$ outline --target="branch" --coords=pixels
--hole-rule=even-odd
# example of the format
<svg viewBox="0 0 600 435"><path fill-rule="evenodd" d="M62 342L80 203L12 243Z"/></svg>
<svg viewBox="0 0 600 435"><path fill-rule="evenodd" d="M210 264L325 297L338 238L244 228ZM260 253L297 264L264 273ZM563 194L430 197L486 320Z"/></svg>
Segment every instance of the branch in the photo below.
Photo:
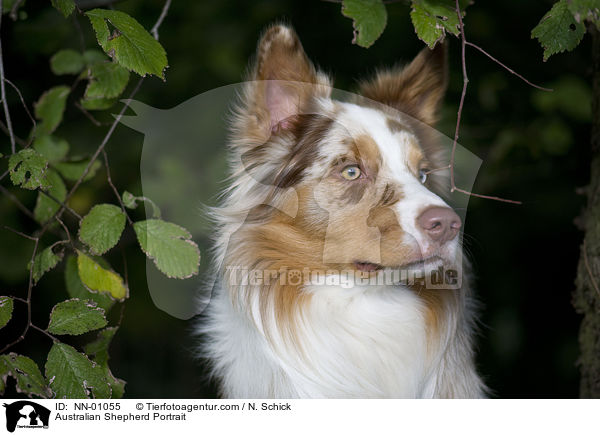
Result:
<svg viewBox="0 0 600 435"><path fill-rule="evenodd" d="M171 1L172 0L166 0L164 4L160 15L158 19L152 28L150 32L154 37L157 41L159 39L158 30L165 18L167 14L170 7Z"/></svg>
<svg viewBox="0 0 600 435"><path fill-rule="evenodd" d="M0 96L2 100L6 122L11 144L11 151L13 155L16 151L15 140L8 105L6 98L4 71L4 67L2 54L1 37L0 39ZM4 1L0 0L0 30L1 28L1 23L3 6L3 2Z"/></svg>
<svg viewBox="0 0 600 435"><path fill-rule="evenodd" d="M551 92L553 91L553 89L542 87L531 82L518 73L513 70L504 64L484 50L484 49L477 45L468 41L465 41L465 44L474 48L475 48L492 60L508 71L516 76L531 86L540 90Z"/></svg>
<svg viewBox="0 0 600 435"><path fill-rule="evenodd" d="M104 160L106 169L107 178L108 182L116 197L130 225L133 225L133 222L127 212L125 206L119 193L112 181L110 170L110 167L107 154L105 150L102 150Z"/></svg>
<svg viewBox="0 0 600 435"><path fill-rule="evenodd" d="M596 281L592 273L588 260L586 241L584 237L583 244L583 254L584 262L586 269L588 273L589 279L598 296L600 296L600 290Z"/></svg>
<svg viewBox="0 0 600 435"><path fill-rule="evenodd" d="M473 193L456 187L454 170L456 149L459 135L460 125L463 107L469 80L468 78L466 66L466 48L467 42L464 30L464 24L462 18L462 14L460 9L459 0L455 0L456 11L459 23L459 27L461 39L461 57L463 80L463 85L457 115L457 119L454 138L452 148L450 162L450 178L451 186L450 191L453 192L457 191L464 194L481 198L522 205L523 202L496 197L478 194Z"/></svg>

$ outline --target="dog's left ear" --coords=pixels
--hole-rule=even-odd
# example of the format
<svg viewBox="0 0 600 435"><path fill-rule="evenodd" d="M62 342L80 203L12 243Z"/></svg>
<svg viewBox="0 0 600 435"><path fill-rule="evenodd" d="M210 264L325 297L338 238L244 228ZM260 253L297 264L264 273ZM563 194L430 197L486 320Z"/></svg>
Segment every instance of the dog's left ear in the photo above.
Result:
<svg viewBox="0 0 600 435"><path fill-rule="evenodd" d="M362 96L389 106L431 125L437 121L438 111L447 86L447 49L446 44L437 44L433 50L427 48L423 49L411 63L405 67L379 72L374 79L361 84L360 91Z"/></svg>

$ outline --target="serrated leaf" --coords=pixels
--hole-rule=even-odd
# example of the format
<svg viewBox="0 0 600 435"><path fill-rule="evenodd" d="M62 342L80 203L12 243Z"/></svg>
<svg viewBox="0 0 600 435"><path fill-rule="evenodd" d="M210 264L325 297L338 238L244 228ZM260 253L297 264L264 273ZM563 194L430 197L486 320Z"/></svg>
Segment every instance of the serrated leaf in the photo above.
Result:
<svg viewBox="0 0 600 435"><path fill-rule="evenodd" d="M33 143L33 147L38 153L44 157L51 163L55 163L65 158L69 150L69 145L67 141L50 135L37 136Z"/></svg>
<svg viewBox="0 0 600 435"><path fill-rule="evenodd" d="M0 329L4 327L10 320L12 316L13 308L13 298L6 296L0 296Z"/></svg>
<svg viewBox="0 0 600 435"><path fill-rule="evenodd" d="M596 0L570 0L568 3L569 10L573 15L575 19L578 23L582 23L582 21L586 20L594 24L599 31L600 29L600 3Z"/></svg>
<svg viewBox="0 0 600 435"><path fill-rule="evenodd" d="M17 392L27 394L29 397L36 396L44 398L50 397L50 393L46 381L42 375L36 363L28 357L13 353L0 355L0 378L2 378L2 384L6 384L7 377L10 376L16 380L16 388ZM0 393L3 393L4 388L0 388Z"/></svg>
<svg viewBox="0 0 600 435"><path fill-rule="evenodd" d="M93 292L84 286L80 279L78 271L77 258L73 256L69 256L66 260L65 271L65 283L67 292L71 298L90 299L96 302L96 304L106 312L111 308L115 301L115 300L111 298L110 294L105 292Z"/></svg>
<svg viewBox="0 0 600 435"><path fill-rule="evenodd" d="M79 237L81 241L90 247L92 253L96 255L102 255L117 244L125 227L126 217L122 210L117 206L110 204L101 204L93 207L91 211L83 218L80 224Z"/></svg>
<svg viewBox="0 0 600 435"><path fill-rule="evenodd" d="M72 74L77 74L84 68L85 64L84 58L81 53L71 49L63 49L53 55L50 60L50 67L53 73L57 75Z"/></svg>
<svg viewBox="0 0 600 435"><path fill-rule="evenodd" d="M50 134L55 130L62 120L66 104L67 98L70 92L70 88L66 86L56 86L45 92L35 104L34 106L36 118L42 122L37 124L36 135L40 136Z"/></svg>
<svg viewBox="0 0 600 435"><path fill-rule="evenodd" d="M137 207L137 203L136 198L134 195L127 191L124 191L122 195L122 199L124 206L130 209L134 209Z"/></svg>
<svg viewBox="0 0 600 435"><path fill-rule="evenodd" d="M200 258L200 253L197 245L191 239L191 234L185 229L177 225L157 219L152 219L134 223L134 229L141 247L148 257L152 259L159 270L169 277L174 278L187 278L198 273Z"/></svg>
<svg viewBox="0 0 600 435"><path fill-rule="evenodd" d="M48 247L41 252L35 256L33 266L33 280L37 283L45 273L54 268L61 261L63 257L63 253L61 252L57 254L53 252L52 247Z"/></svg>
<svg viewBox="0 0 600 435"><path fill-rule="evenodd" d="M39 192L34 210L34 217L37 222L44 223L53 217L60 207L58 203L43 192ZM46 176L47 183L51 186L45 191L59 201L64 202L67 195L67 189L62 179L58 173L52 169L48 169Z"/></svg>
<svg viewBox="0 0 600 435"><path fill-rule="evenodd" d="M128 297L128 290L120 276L114 272L104 268L90 257L78 251L77 263L78 265L78 273L82 283L90 290L100 292L108 292L114 299L122 300Z"/></svg>
<svg viewBox="0 0 600 435"><path fill-rule="evenodd" d="M573 15L569 10L567 0L560 0L554 4L550 11L545 15L531 33L531 38L537 38L544 49L543 61L546 61L551 55L565 51L569 51L575 48L580 42L586 30L583 24L576 21Z"/></svg>
<svg viewBox="0 0 600 435"><path fill-rule="evenodd" d="M110 62L94 64L90 69L91 80L85 92L84 96L86 100L101 98L106 99L110 99L118 97L124 90L129 80L129 71L116 63Z"/></svg>
<svg viewBox="0 0 600 435"><path fill-rule="evenodd" d="M101 365L107 365L109 358L108 351L111 342L119 327L108 327L98 332L97 338L93 341L89 343L84 347L84 351L96 362Z"/></svg>
<svg viewBox="0 0 600 435"><path fill-rule="evenodd" d="M61 174L65 179L72 181L77 181L82 175L85 169L89 163L89 159L78 161L74 161L60 162L53 165ZM94 177L96 173L101 166L101 162L97 159L92 165L87 175L85 176L84 181L89 180Z"/></svg>
<svg viewBox="0 0 600 435"><path fill-rule="evenodd" d="M352 42L362 47L368 48L379 38L386 26L387 22L387 10L382 0L343 0L342 5L342 14L347 17L353 19L354 37Z"/></svg>
<svg viewBox="0 0 600 435"><path fill-rule="evenodd" d="M95 399L111 397L111 390L107 379L101 366L89 360L86 355L82 354L72 347L63 343L55 343L49 353L45 368L46 376L49 381L49 386L56 393L56 398L82 399L94 397Z"/></svg>
<svg viewBox="0 0 600 435"><path fill-rule="evenodd" d="M109 56L116 60L122 66L142 76L153 74L164 79L164 71L168 65L165 51L159 42L154 39L137 21L123 12L114 10L94 9L86 13L92 24L99 44Z"/></svg>
<svg viewBox="0 0 600 435"><path fill-rule="evenodd" d="M114 399L123 397L126 382L116 378L111 372L108 365L109 357L108 351L113 338L119 327L108 327L98 332L97 339L89 343L84 347L84 351L97 363L101 365L104 369L105 375L112 389L112 398Z"/></svg>
<svg viewBox="0 0 600 435"><path fill-rule="evenodd" d="M10 179L14 185L19 185L23 188L33 190L40 188L44 189L50 187L46 178L48 163L47 159L33 149L28 148L11 155L9 161Z"/></svg>
<svg viewBox="0 0 600 435"><path fill-rule="evenodd" d="M444 39L446 31L456 36L460 33L458 16L456 11L455 2L448 0L413 0L412 5L412 9L410 14L412 22L418 37L431 48ZM466 15L464 10L469 2L464 2L460 4L462 16Z"/></svg>
<svg viewBox="0 0 600 435"><path fill-rule="evenodd" d="M75 4L74 0L51 0L52 6L62 13L65 18L69 17L75 8Z"/></svg>
<svg viewBox="0 0 600 435"><path fill-rule="evenodd" d="M48 327L48 331L53 334L62 335L80 335L90 331L96 330L104 327L107 323L104 310L97 306L95 302L91 300L72 299L58 303L54 306L50 314L50 321Z"/></svg>
<svg viewBox="0 0 600 435"><path fill-rule="evenodd" d="M100 62L104 62L108 60L107 56L104 53L99 50L95 49L84 50L83 57L85 62L87 66L91 66L95 64Z"/></svg>
<svg viewBox="0 0 600 435"><path fill-rule="evenodd" d="M118 102L118 98L98 98L90 99L82 98L80 101L81 106L85 109L89 111L104 110L108 109L112 107Z"/></svg>

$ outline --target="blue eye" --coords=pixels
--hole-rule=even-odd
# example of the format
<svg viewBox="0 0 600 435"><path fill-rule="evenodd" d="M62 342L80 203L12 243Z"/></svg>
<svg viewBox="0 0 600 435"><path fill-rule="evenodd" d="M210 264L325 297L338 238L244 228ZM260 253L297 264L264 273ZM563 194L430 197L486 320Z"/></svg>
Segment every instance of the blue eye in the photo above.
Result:
<svg viewBox="0 0 600 435"><path fill-rule="evenodd" d="M419 170L419 181L423 184L426 182L428 173L428 170L423 168Z"/></svg>
<svg viewBox="0 0 600 435"><path fill-rule="evenodd" d="M359 167L355 165L351 165L344 168L341 173L342 177L346 179L347 180L351 181L355 180L359 178L361 174L361 171Z"/></svg>

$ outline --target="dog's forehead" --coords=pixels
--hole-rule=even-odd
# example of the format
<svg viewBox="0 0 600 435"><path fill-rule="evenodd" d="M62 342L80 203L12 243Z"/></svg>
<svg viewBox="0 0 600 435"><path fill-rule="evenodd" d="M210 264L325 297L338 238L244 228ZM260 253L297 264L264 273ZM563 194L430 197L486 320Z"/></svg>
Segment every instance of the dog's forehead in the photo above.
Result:
<svg viewBox="0 0 600 435"><path fill-rule="evenodd" d="M396 118L379 110L350 103L336 103L337 108L333 125L329 137L321 151L324 155L335 156L347 152L346 139L350 138L360 145L360 141L355 139L367 136L377 145L377 150L380 155L380 160L394 172L399 171L406 171L406 164L423 157L416 137L409 127Z"/></svg>

